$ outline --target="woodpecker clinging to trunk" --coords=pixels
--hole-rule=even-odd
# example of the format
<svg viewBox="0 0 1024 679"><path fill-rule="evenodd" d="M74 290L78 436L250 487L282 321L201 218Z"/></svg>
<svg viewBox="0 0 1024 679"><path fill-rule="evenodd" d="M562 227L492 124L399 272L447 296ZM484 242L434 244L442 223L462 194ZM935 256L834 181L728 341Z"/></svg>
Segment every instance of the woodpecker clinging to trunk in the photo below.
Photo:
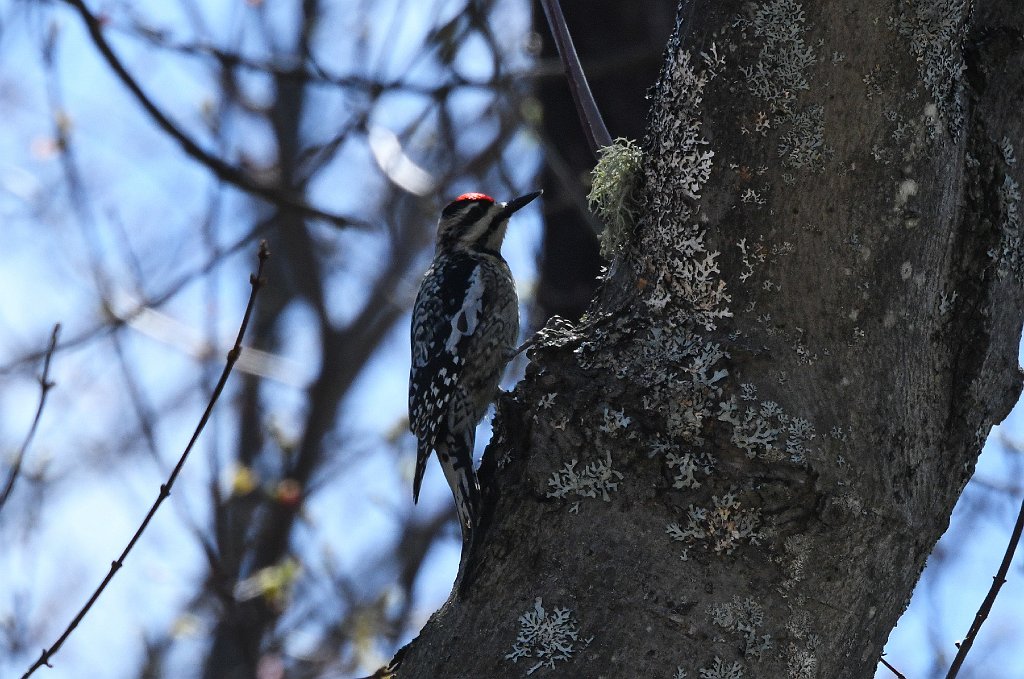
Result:
<svg viewBox="0 0 1024 679"><path fill-rule="evenodd" d="M416 502L430 451L436 452L455 499L465 545L469 542L478 519L480 489L472 466L476 427L495 395L501 375L515 348L519 327L518 299L509 267L499 252L511 215L541 194L536 192L502 203L480 193L464 193L444 208L439 221L435 257L420 286L412 314L409 405L410 427L418 439L417 460L412 491Z"/></svg>

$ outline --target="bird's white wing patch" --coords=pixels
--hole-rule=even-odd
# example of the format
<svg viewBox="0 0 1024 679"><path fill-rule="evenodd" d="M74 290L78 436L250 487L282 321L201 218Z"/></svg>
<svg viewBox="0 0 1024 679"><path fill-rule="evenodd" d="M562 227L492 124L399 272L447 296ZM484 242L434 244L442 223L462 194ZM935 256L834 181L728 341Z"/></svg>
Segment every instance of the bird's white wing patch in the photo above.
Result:
<svg viewBox="0 0 1024 679"><path fill-rule="evenodd" d="M481 267L477 266L470 275L463 304L459 312L452 316L450 333L445 344L446 350L453 354L459 342L463 337L468 337L474 333L478 324L478 317L482 310L484 290L484 282Z"/></svg>

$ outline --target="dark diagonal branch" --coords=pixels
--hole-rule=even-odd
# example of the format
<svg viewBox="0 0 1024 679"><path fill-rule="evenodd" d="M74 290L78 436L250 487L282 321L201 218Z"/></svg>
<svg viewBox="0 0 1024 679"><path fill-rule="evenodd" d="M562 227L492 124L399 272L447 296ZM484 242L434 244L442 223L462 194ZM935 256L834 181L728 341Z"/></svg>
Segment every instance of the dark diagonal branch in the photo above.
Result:
<svg viewBox="0 0 1024 679"><path fill-rule="evenodd" d="M897 679L906 679L905 675L900 672L883 657L881 657L880 660L881 664L883 665L893 673Z"/></svg>
<svg viewBox="0 0 1024 679"><path fill-rule="evenodd" d="M171 137L176 140L186 153L208 168L216 177L237 187L283 208L296 211L306 216L321 219L337 226L363 226L358 220L328 212L309 204L301 197L258 182L242 170L207 151L172 122L142 89L114 52L104 36L102 22L88 10L83 0L64 0L78 11L94 44L119 79L130 91L158 126Z"/></svg>
<svg viewBox="0 0 1024 679"><path fill-rule="evenodd" d="M191 438L165 483L161 485L156 499L138 528L118 558L111 563L110 570L82 608L51 647L43 650L40 656L21 678L26 679L42 666L50 666L50 660L59 650L70 635L88 613L123 564L126 557L141 537L160 506L168 496L188 456L205 427L233 369L242 351L241 345L254 307L256 296L264 281L262 276L265 264L270 254L265 240L259 248L259 264L256 273L250 277L251 293L233 346L228 352L225 366Z"/></svg>
<svg viewBox="0 0 1024 679"><path fill-rule="evenodd" d="M47 398L48 393L55 384L49 380L49 374L52 357L56 349L60 330L60 323L54 326L48 348L45 353L43 368L38 380L40 387L40 396L37 408L32 422L24 440L17 453L9 471L3 490L0 494L0 511L2 509L9 497L20 473L25 456L37 429Z"/></svg>
<svg viewBox="0 0 1024 679"><path fill-rule="evenodd" d="M959 649L947 674L945 679L954 679L957 675L980 630L981 626L988 616L994 603L995 599L1006 579L1016 548L1024 531L1024 499L1022 502L1021 507L1002 561L988 593L981 605L967 634L959 645Z"/></svg>
<svg viewBox="0 0 1024 679"><path fill-rule="evenodd" d="M612 140L598 108L581 65L558 0L541 0L542 5L558 51L564 66L569 87L585 134L592 152L597 160L601 148L612 145Z"/></svg>

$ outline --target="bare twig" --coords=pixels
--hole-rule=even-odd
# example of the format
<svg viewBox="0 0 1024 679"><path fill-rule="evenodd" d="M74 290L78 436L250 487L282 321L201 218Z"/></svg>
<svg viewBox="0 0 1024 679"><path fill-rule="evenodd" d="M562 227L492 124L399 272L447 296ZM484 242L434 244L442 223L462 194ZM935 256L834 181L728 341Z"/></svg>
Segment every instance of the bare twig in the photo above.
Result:
<svg viewBox="0 0 1024 679"><path fill-rule="evenodd" d="M178 293L188 284L198 277L209 273L228 257L240 251L256 234L265 229L265 223L261 222L226 247L215 249L203 264L179 276L156 295L137 301L131 310L113 318L104 318L96 324L61 342L58 349L66 350L80 346L111 333L131 320L148 308L159 308ZM45 351L35 351L22 355L0 366L0 375L10 373L27 363L41 359L45 356Z"/></svg>
<svg viewBox="0 0 1024 679"><path fill-rule="evenodd" d="M126 26L114 25L109 28L162 49L191 57L211 59L227 69L237 68L270 75L276 78L297 80L310 85L350 90L371 96L396 91L440 99L459 89L476 89L491 92L504 89L523 81L536 81L565 78L565 69L559 60L538 58L527 68L512 70L486 78L472 78L460 73L447 73L443 82L419 82L403 77L384 79L359 75L345 75L330 73L318 64L284 63L248 56L236 51L227 50L211 43L174 41L169 36L141 25L136 24ZM616 51L610 55L588 58L588 69L591 76L627 70L649 58L654 48L646 46Z"/></svg>
<svg viewBox="0 0 1024 679"><path fill-rule="evenodd" d="M597 160L601 148L612 145L612 139L605 124L592 94L586 77L583 71L558 0L540 0L558 51L565 69L568 83L579 117L592 152Z"/></svg>
<svg viewBox="0 0 1024 679"><path fill-rule="evenodd" d="M52 357L56 349L61 325L57 323L53 329L49 345L44 357L43 369L38 379L40 387L40 396L37 408L32 422L25 438L17 453L9 471L7 480L0 496L0 509L1 511L12 491L18 477L27 451L38 427L49 391L55 384L49 380L49 373Z"/></svg>
<svg viewBox="0 0 1024 679"><path fill-rule="evenodd" d="M887 661L882 656L879 661L888 669L899 679L906 679L906 677Z"/></svg>
<svg viewBox="0 0 1024 679"><path fill-rule="evenodd" d="M1024 531L1024 499L1022 502L1021 507L1002 561L996 574L993 578L993 582L987 595L983 601L966 636L959 645L958 651L945 678L954 679L957 675L980 630L981 626L988 616L994 603L995 599L1006 580L1006 576L1012 561L1016 547L1019 542Z"/></svg>
<svg viewBox="0 0 1024 679"><path fill-rule="evenodd" d="M564 73L559 62L539 63L529 69L484 79L475 79L456 73L446 74L443 83L417 83L404 78L382 79L359 75L338 75L329 73L316 64L310 66L300 63L279 63L271 59L259 59L221 48L213 44L173 42L165 35L138 27L124 30L130 35L166 50L193 57L204 57L214 60L226 69L240 68L313 85L356 91L371 96L378 96L383 92L398 91L422 95L434 98L442 98L457 89L479 89L489 91L505 88L512 84L526 79L548 77L563 77Z"/></svg>
<svg viewBox="0 0 1024 679"><path fill-rule="evenodd" d="M188 456L206 425L233 369L242 352L241 344L254 307L256 296L264 281L262 276L265 264L270 255L268 245L263 241L258 252L259 262L256 274L250 276L251 293L233 346L228 352L225 366L218 381L215 386L208 403L187 445L165 483L161 485L156 499L138 528L118 558L111 563L110 570L82 608L51 647L43 650L40 656L21 678L26 679L42 666L50 666L50 660L59 650L70 635L88 613L123 564L126 557L141 537L160 506L168 496Z"/></svg>
<svg viewBox="0 0 1024 679"><path fill-rule="evenodd" d="M94 44L119 79L127 87L158 126L179 143L185 152L208 168L216 177L282 208L294 210L306 216L321 219L337 226L365 226L357 220L325 211L309 204L301 197L264 184L254 179L241 169L207 151L175 125L159 107L148 96L122 63L104 37L102 22L88 10L83 0L63 0L78 11Z"/></svg>

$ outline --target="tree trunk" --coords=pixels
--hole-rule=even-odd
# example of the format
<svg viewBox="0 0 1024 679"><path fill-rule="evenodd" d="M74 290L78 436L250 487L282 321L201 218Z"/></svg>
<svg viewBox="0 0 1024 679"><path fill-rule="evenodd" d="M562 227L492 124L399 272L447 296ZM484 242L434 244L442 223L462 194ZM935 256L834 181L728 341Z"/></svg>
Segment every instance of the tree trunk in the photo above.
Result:
<svg viewBox="0 0 1024 679"><path fill-rule="evenodd" d="M1022 18L1013 0L978 0L971 16L965 0L913 0L899 3L823 2L801 7L791 0L766 0L760 3L698 2L683 7L653 99L644 159L644 200L633 236L617 257L589 315L576 326L549 326L518 389L500 402L495 435L480 472L486 500L483 533L451 598L405 651L398 677L610 677L871 677L887 639L970 474L989 427L1005 416L1021 390L1015 364L1021 328L1024 261L1019 203L1022 86L1024 82Z"/></svg>

